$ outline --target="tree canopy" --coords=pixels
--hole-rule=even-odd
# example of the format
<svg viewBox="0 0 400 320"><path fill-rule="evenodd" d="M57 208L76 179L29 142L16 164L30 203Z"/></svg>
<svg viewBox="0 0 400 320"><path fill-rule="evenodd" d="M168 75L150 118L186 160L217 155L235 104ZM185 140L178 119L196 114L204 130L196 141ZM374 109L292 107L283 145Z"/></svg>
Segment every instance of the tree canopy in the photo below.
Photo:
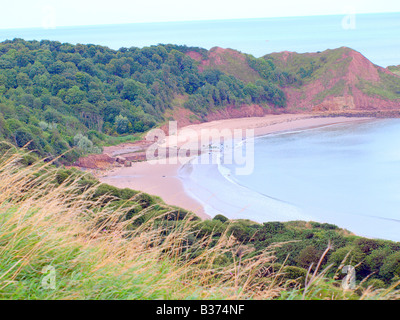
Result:
<svg viewBox="0 0 400 320"><path fill-rule="evenodd" d="M198 62L187 55L187 51L196 51L206 58L209 52L205 49L173 45L162 45L140 48L133 47L116 50L97 45L71 44L45 40L39 41L25 41L21 39L0 42L0 139L6 139L19 146L24 145L28 140L32 141L30 145L42 156L58 156L74 146L77 151L76 156L97 148L80 149L79 145L88 145L88 143L74 144L74 138L78 133L87 136L87 131L94 130L98 132L97 140L91 141L94 145L106 143L110 136L141 134L165 120L165 110L174 108L174 98L180 95L186 96L184 106L199 116L206 115L213 110L231 105L240 106L247 103L254 103L280 108L285 106L285 96L277 84L272 79L274 67L270 61L266 62L249 56L249 66L253 66L261 74L260 79L254 83L246 83L233 76L212 68L199 71Z"/></svg>

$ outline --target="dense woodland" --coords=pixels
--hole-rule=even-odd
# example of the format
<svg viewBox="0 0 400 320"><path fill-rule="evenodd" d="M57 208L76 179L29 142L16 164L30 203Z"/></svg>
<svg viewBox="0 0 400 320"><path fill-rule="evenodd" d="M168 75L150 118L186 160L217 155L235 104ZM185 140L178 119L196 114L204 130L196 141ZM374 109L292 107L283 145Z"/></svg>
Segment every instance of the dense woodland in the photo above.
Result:
<svg viewBox="0 0 400 320"><path fill-rule="evenodd" d="M19 39L0 43L0 139L5 139L20 147L30 142L29 149L34 150L41 156L53 157L75 148L63 156L64 162L73 162L80 154L100 152L102 145L121 141L114 137L128 136L132 138L165 121L165 111L174 107L174 99L179 95L187 98L184 107L190 109L200 120L211 111L228 105L239 106L244 103L256 103L272 107L281 108L285 106L285 96L279 86L294 79L290 75L278 72L271 62L247 56L249 65L260 74L260 78L254 82L246 83L233 76L212 68L199 72L197 66L197 62L184 53L190 50L198 52L206 58L208 51L204 49L172 45L158 45L140 49L135 47L113 50L103 46L78 44L74 45L52 41L26 41Z"/></svg>

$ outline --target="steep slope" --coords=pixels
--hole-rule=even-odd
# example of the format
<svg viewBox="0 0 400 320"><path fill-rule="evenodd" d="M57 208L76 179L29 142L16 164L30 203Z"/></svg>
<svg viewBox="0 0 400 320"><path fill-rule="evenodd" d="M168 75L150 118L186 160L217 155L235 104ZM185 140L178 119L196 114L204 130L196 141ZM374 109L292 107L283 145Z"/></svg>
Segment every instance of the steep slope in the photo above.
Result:
<svg viewBox="0 0 400 320"><path fill-rule="evenodd" d="M207 113L202 113L197 118L190 114L190 120L193 124L200 119L204 121L233 118L261 116L270 113L281 113L284 109L286 105L286 100L285 95L279 86L280 82L279 77L274 73L275 66L261 58L256 58L251 55L227 48L213 47L209 51L192 48L196 50L185 50L185 54L197 62L197 69L200 75L208 82L215 85L219 90L208 90L205 86L198 91L207 99L193 96L187 99L185 103L177 106L183 106L198 114L199 109L198 105L210 105ZM239 96L248 95L245 100L240 100L230 95L226 96L221 80L228 84L229 88L232 92L236 92ZM219 108L218 95L225 98L225 104ZM179 112L179 119L184 112ZM189 121L188 116L184 122Z"/></svg>
<svg viewBox="0 0 400 320"><path fill-rule="evenodd" d="M295 84L284 89L287 99L287 109L293 112L312 111L338 111L361 110L387 110L400 109L400 77L389 70L375 65L360 53L347 47L315 53L300 54L292 52L275 53L264 56L264 59L272 61L281 70L295 75L298 80Z"/></svg>
<svg viewBox="0 0 400 320"><path fill-rule="evenodd" d="M250 82L254 82L261 79L261 78L258 72L249 66L249 64L246 58L247 55L235 50L231 49L226 49L218 47L213 47L208 51L206 55L202 55L197 52L193 51L187 52L187 55L200 63L198 67L199 71L201 72L208 69L215 69L227 74L231 75L241 80L246 83Z"/></svg>
<svg viewBox="0 0 400 320"><path fill-rule="evenodd" d="M387 69L393 73L400 76L400 65L396 66L388 66Z"/></svg>

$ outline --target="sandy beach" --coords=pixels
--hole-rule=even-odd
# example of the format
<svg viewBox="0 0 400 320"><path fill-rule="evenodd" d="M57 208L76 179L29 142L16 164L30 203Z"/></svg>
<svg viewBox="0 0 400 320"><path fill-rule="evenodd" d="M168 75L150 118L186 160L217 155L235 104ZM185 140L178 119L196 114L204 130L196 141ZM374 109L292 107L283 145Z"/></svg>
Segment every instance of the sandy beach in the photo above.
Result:
<svg viewBox="0 0 400 320"><path fill-rule="evenodd" d="M178 206L193 212L203 219L211 218L206 213L201 203L191 197L185 192L183 184L178 175L178 171L182 164L181 163L171 164L153 164L146 161L133 163L131 167L122 167L114 168L106 173L103 177L99 177L100 181L117 187L138 190L161 197L168 204ZM314 114L286 114L282 115L269 115L262 117L254 117L222 120L187 126L178 130L191 129L192 135L189 140L195 140L199 139L202 129L226 129L230 130L239 129L254 129L255 136L265 135L278 132L318 127L347 122L355 122L368 120L371 118L341 117L318 117ZM178 146L183 143L185 142L178 142Z"/></svg>

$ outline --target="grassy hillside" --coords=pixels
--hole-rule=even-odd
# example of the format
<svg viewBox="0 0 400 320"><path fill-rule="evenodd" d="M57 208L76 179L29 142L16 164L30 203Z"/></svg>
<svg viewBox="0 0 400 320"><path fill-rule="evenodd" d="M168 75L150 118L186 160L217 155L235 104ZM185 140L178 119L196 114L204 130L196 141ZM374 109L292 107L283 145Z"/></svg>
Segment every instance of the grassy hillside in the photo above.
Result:
<svg viewBox="0 0 400 320"><path fill-rule="evenodd" d="M396 66L391 66L387 67L387 69L395 74L396 74L400 76L400 65Z"/></svg>
<svg viewBox="0 0 400 320"><path fill-rule="evenodd" d="M282 73L290 74L294 81L285 87L288 107L292 110L301 109L312 111L343 111L351 109L361 110L400 109L400 77L390 71L396 71L396 66L385 69L375 65L360 53L347 47L342 47L337 49L331 49L321 52L300 54L293 52L287 52L275 53L264 56L265 61L270 62Z"/></svg>
<svg viewBox="0 0 400 320"><path fill-rule="evenodd" d="M373 82L369 81L361 80L359 84L359 88L364 92L370 96L378 96L389 100L393 100L400 99L400 77L398 78L392 76L382 71L379 72L380 81L379 85Z"/></svg>
<svg viewBox="0 0 400 320"><path fill-rule="evenodd" d="M255 82L262 79L261 75L251 66L247 57L247 56L252 57L252 56L243 54L236 50L219 48L220 47L215 47L205 52L201 55L194 51L189 51L186 53L200 63L199 68L201 71L208 70L218 70L224 73L232 76L246 83Z"/></svg>
<svg viewBox="0 0 400 320"><path fill-rule="evenodd" d="M298 83L302 84L316 80L326 75L327 71L332 70L338 70L344 73L346 72L351 59L347 58L342 59L344 54L351 50L351 49L343 47L341 48L331 50L329 49L323 52L315 53L309 53L301 54L294 52L273 53L264 56L264 60L271 61L278 68L296 76Z"/></svg>
<svg viewBox="0 0 400 320"><path fill-rule="evenodd" d="M400 297L398 291L400 263L400 244L389 241L367 239L355 236L333 225L298 221L285 223L273 222L259 224L244 220L231 221L222 216L217 216L212 220L201 221L187 211L165 205L161 199L127 189L119 189L99 183L94 179L77 171L61 169L39 161L30 165L25 164L28 156L3 143L3 154L0 161L0 298L5 299L391 299ZM348 264L356 267L356 288L349 290L341 289L342 267Z"/></svg>

